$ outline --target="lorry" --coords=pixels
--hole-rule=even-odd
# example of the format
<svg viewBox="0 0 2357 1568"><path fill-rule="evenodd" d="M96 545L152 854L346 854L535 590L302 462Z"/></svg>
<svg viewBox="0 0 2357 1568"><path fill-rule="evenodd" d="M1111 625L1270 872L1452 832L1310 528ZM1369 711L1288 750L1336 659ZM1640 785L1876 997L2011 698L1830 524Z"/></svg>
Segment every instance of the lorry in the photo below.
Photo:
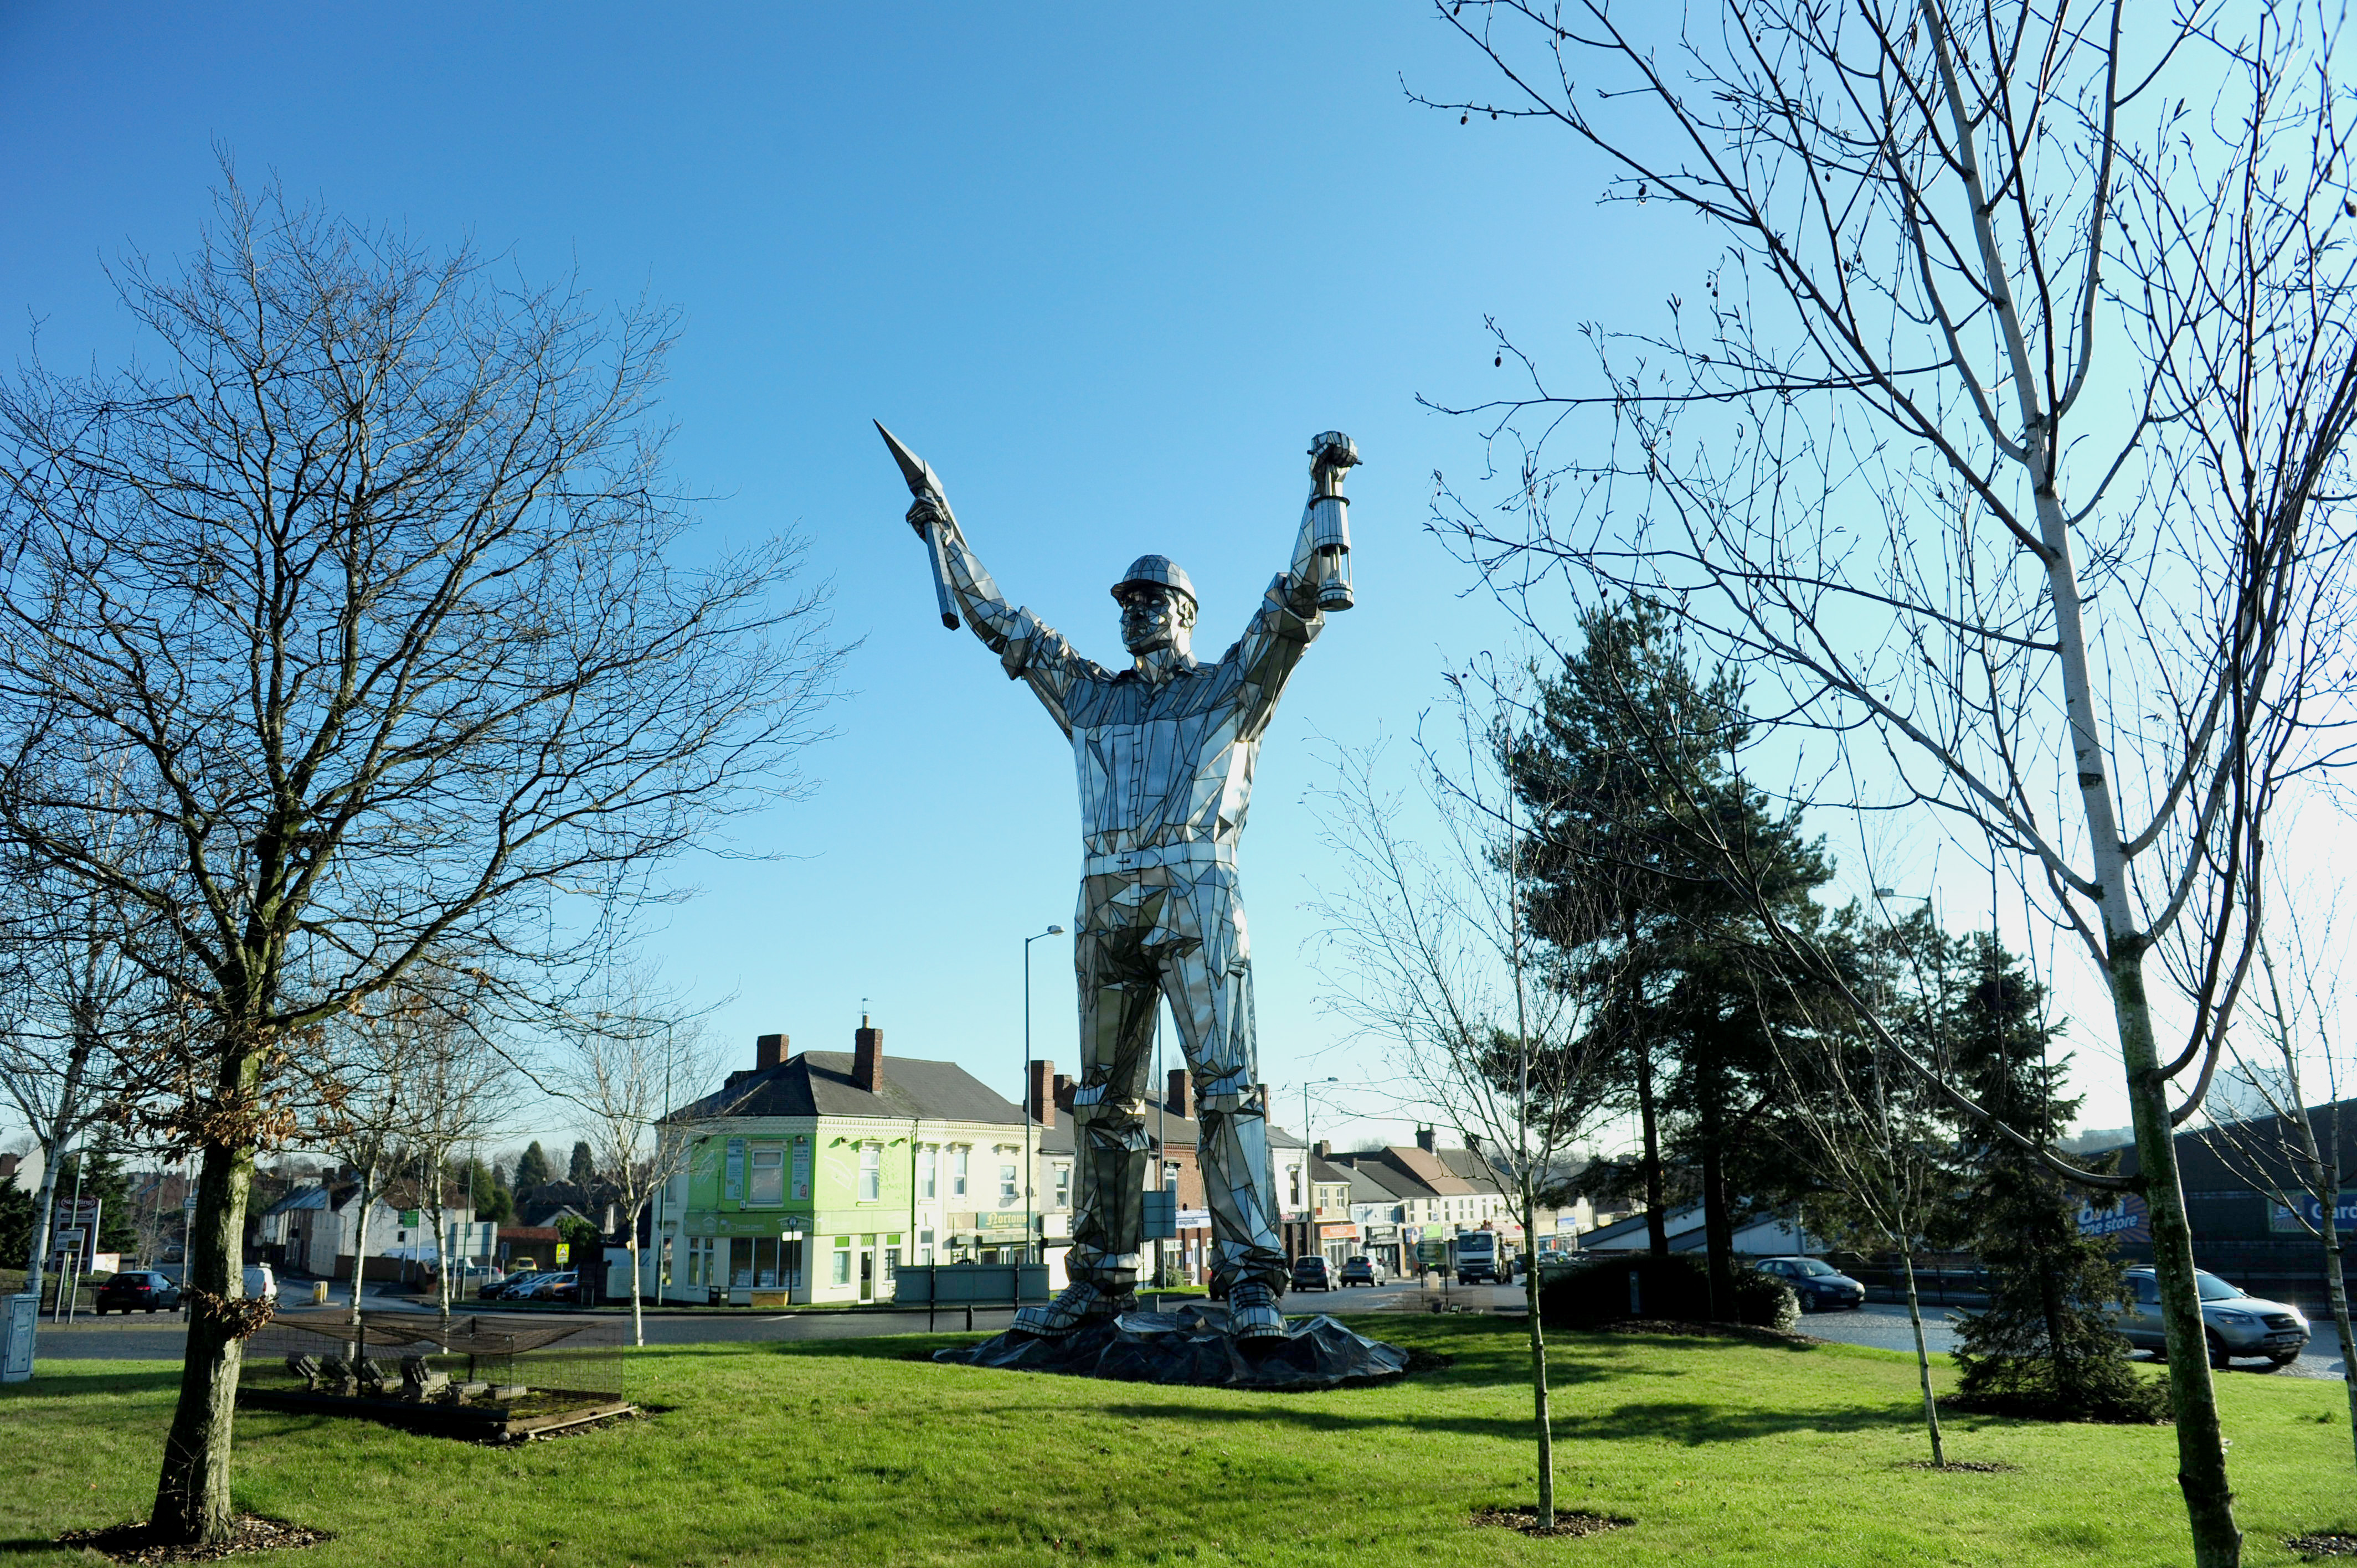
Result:
<svg viewBox="0 0 2357 1568"><path fill-rule="evenodd" d="M1459 1285L1474 1283L1509 1283L1511 1279L1511 1260L1501 1251L1497 1235L1493 1231L1475 1230L1458 1233L1449 1242L1449 1267Z"/></svg>

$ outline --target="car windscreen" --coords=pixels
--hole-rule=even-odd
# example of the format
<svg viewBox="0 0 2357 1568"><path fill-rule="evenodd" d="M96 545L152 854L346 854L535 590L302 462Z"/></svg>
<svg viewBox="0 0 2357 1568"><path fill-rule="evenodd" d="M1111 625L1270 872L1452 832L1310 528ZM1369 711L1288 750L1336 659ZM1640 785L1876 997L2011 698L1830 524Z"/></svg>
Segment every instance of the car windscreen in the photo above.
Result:
<svg viewBox="0 0 2357 1568"><path fill-rule="evenodd" d="M2195 1271L2200 1299L2203 1301L2219 1301L2241 1298L2245 1293L2217 1276L2200 1271Z"/></svg>
<svg viewBox="0 0 2357 1568"><path fill-rule="evenodd" d="M1836 1275L1838 1272L1822 1261L1812 1259L1797 1260L1797 1273L1811 1277L1828 1277Z"/></svg>

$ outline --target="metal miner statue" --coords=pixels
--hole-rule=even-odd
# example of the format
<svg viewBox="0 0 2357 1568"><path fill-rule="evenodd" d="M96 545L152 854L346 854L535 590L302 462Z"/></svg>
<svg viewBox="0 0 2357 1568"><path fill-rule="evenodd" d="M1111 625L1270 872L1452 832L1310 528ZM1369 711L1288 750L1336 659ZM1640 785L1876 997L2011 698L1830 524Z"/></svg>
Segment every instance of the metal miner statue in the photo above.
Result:
<svg viewBox="0 0 2357 1568"><path fill-rule="evenodd" d="M1190 649L1199 604L1187 573L1162 554L1139 557L1113 586L1131 667L1114 672L1090 660L1028 609L1010 607L969 546L931 469L885 432L917 499L906 516L929 547L945 625L962 616L1013 678L1026 682L1072 742L1078 770L1085 858L1075 928L1082 1075L1074 1097L1077 1198L1066 1288L1049 1304L1022 1310L1016 1329L1048 1337L1130 1309L1143 1261L1141 1233L1149 1155L1144 1105L1157 1002L1167 997L1181 1037L1200 1108L1200 1158L1214 1239L1213 1275L1228 1297L1232 1333L1243 1339L1281 1337L1286 1329L1277 1304L1286 1280L1265 1091L1258 1082L1249 941L1236 863L1258 748L1285 684L1331 611L1351 606L1344 475L1360 460L1351 440L1336 431L1316 436L1310 451L1313 485L1289 570L1275 576L1243 637L1213 663L1199 662Z"/></svg>

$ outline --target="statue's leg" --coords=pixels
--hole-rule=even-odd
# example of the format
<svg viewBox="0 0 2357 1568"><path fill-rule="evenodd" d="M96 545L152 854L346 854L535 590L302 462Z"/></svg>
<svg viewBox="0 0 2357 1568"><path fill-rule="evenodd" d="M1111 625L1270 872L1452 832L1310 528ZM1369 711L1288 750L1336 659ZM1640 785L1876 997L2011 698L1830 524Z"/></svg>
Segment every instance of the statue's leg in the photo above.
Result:
<svg viewBox="0 0 2357 1568"><path fill-rule="evenodd" d="M1150 1149L1143 1115L1156 993L1152 969L1142 958L1136 927L1113 924L1128 911L1108 898L1103 919L1083 927L1076 941L1082 1071L1072 1106L1075 1143L1073 1242L1067 1255L1067 1276L1119 1294L1133 1290L1142 1265L1143 1189Z"/></svg>
<svg viewBox="0 0 2357 1568"><path fill-rule="evenodd" d="M1201 1133L1199 1152L1213 1235L1213 1274L1225 1289L1254 1281L1281 1294L1287 1279L1267 1129L1267 1112L1257 1072L1250 955L1243 908L1231 868L1215 865L1199 873L1188 901L1194 940L1174 950L1166 969L1166 984L1194 1082Z"/></svg>

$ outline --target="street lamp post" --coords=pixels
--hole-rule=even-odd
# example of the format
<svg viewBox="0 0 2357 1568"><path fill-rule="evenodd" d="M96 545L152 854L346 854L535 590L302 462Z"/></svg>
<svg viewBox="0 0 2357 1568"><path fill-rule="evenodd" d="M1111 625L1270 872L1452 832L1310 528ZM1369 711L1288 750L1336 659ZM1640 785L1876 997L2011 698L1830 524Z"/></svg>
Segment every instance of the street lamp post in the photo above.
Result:
<svg viewBox="0 0 2357 1568"><path fill-rule="evenodd" d="M1031 1138L1033 1112L1029 1103L1032 1058L1031 1017L1031 973L1028 961L1028 950L1031 943L1047 936L1062 935L1064 928L1053 924L1041 933L1023 939L1024 1058L1018 1093L1024 1128L1023 1185L1025 1198L1025 1242L1021 1262L1032 1262L1033 1231L1035 1225L1034 1161ZM1017 1289L1019 1296L1020 1282L1018 1278Z"/></svg>
<svg viewBox="0 0 2357 1568"><path fill-rule="evenodd" d="M1315 1085L1340 1082L1339 1077L1329 1076L1321 1079L1305 1079L1302 1088L1304 1101L1303 1142L1304 1147L1301 1167L1305 1220L1304 1254L1316 1250L1322 1256L1322 1247L1318 1245L1314 1175L1310 1162L1314 1156L1314 1143L1310 1130L1310 1109L1312 1090Z"/></svg>

